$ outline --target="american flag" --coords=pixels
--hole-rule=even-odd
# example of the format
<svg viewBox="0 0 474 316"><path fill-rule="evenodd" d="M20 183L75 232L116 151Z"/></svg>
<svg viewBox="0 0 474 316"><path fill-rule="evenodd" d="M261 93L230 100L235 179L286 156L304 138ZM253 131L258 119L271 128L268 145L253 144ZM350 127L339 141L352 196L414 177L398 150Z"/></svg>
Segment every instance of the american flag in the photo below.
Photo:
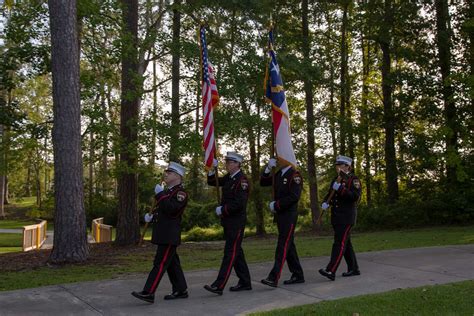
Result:
<svg viewBox="0 0 474 316"><path fill-rule="evenodd" d="M203 145L205 152L205 166L208 170L212 168L213 163L216 153L216 147L214 133L214 120L213 116L214 108L217 106L219 99L213 68L208 59L208 55L205 34L205 27L201 25L200 32L202 78L202 93L203 115Z"/></svg>
<svg viewBox="0 0 474 316"><path fill-rule="evenodd" d="M272 117L275 141L275 148L278 160L285 165L291 165L296 168L297 164L296 159L291 140L290 122L288 106L286 100L280 70L273 47L273 29L271 29L269 33L268 53L270 58L265 79L266 89L265 97L268 103L272 104Z"/></svg>

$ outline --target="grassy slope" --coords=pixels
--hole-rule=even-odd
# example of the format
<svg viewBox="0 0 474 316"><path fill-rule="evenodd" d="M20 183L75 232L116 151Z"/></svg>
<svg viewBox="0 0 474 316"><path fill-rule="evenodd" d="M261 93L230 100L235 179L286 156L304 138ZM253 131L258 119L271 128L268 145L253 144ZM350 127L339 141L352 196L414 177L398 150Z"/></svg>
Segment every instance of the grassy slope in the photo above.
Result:
<svg viewBox="0 0 474 316"><path fill-rule="evenodd" d="M272 310L271 312L251 314L254 315L352 315L356 314L361 315L460 315L474 315L474 281L465 281L450 284L431 286L426 286L410 289L396 290L384 293L367 295L322 302L314 304L304 305L286 309Z"/></svg>

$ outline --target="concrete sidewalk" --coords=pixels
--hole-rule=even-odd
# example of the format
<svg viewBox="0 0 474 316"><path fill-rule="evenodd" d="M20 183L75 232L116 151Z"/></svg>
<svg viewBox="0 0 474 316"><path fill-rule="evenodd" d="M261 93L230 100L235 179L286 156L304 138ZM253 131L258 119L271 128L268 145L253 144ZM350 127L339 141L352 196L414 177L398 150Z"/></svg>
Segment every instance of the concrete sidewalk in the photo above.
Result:
<svg viewBox="0 0 474 316"><path fill-rule="evenodd" d="M0 233L8 233L17 234L21 234L23 233L23 229L0 229Z"/></svg>
<svg viewBox="0 0 474 316"><path fill-rule="evenodd" d="M223 296L217 296L202 289L203 285L211 283L217 275L217 269L185 272L189 288L190 298L164 302L163 297L172 290L166 275L157 290L154 304L145 303L131 296L130 291L141 290L144 284L146 275L128 278L70 284L4 292L0 292L0 315L148 315L152 314L171 315L233 315L293 306L359 295L384 292L389 290L455 282L474 279L474 245L465 245L370 252L357 254L362 276L343 278L338 275L346 270L345 262L341 264L336 281L332 282L318 274L317 270L327 264L329 257L321 257L301 259L305 273L306 283L287 286L283 285L275 289L260 284L260 279L266 277L273 263L251 264L250 269L253 280L253 290L235 293L228 291L228 287L236 283L235 275L231 277ZM285 265L282 280L289 278L288 270Z"/></svg>

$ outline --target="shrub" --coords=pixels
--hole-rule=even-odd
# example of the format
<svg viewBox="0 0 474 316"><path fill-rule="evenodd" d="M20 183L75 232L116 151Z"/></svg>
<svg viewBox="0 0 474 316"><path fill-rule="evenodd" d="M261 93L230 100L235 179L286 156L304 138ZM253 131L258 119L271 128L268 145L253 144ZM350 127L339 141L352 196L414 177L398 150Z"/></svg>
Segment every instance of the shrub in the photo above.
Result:
<svg viewBox="0 0 474 316"><path fill-rule="evenodd" d="M201 203L189 201L187 206L184 212L183 217L182 226L183 230L189 230L195 227L203 227L203 228L217 225L220 223L220 219L216 216L215 212L216 202Z"/></svg>

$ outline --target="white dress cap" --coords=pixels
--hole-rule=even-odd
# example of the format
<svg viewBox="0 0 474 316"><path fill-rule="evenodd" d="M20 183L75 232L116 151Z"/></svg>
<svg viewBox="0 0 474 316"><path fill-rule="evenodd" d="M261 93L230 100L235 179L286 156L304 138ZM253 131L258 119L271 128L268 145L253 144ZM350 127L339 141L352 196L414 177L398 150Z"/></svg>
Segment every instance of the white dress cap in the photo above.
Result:
<svg viewBox="0 0 474 316"><path fill-rule="evenodd" d="M236 152L227 152L226 157L225 155L225 160L230 160L235 161L241 163L242 163L244 157Z"/></svg>
<svg viewBox="0 0 474 316"><path fill-rule="evenodd" d="M334 164L345 164L350 166L352 163L352 159L349 157L341 155L338 155L336 159L336 163Z"/></svg>
<svg viewBox="0 0 474 316"><path fill-rule="evenodd" d="M164 171L171 171L176 173L182 177L184 177L184 175L186 171L185 167L178 163L174 162L170 162L166 170Z"/></svg>

